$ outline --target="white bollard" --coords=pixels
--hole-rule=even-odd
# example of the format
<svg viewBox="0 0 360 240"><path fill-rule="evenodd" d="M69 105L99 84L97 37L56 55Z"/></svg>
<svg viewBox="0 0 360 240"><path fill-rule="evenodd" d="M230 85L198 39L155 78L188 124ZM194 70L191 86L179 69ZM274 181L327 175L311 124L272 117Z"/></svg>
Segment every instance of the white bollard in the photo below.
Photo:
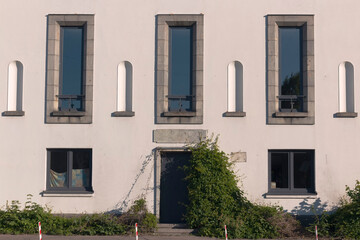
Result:
<svg viewBox="0 0 360 240"><path fill-rule="evenodd" d="M227 229L226 224L225 226L225 236L226 240L228 240Z"/></svg>
<svg viewBox="0 0 360 240"><path fill-rule="evenodd" d="M138 240L138 225L139 224L135 223L136 236L136 240Z"/></svg>
<svg viewBox="0 0 360 240"><path fill-rule="evenodd" d="M39 232L39 240L42 240L41 225L41 222L38 222Z"/></svg>
<svg viewBox="0 0 360 240"><path fill-rule="evenodd" d="M315 228L316 240L318 240L318 234L317 225L315 225Z"/></svg>

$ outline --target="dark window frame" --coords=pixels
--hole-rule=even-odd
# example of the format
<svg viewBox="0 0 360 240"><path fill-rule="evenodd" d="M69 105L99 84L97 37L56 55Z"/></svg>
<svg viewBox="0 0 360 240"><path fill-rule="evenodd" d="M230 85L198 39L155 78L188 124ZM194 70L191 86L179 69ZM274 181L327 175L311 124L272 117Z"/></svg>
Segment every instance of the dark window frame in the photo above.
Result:
<svg viewBox="0 0 360 240"><path fill-rule="evenodd" d="M278 46L279 52L279 81L278 79L279 85L279 94L278 92L279 100L279 111L282 112L303 112L304 110L304 96L303 91L304 93L303 76L304 75L303 70L304 68L302 63L304 57L302 53L303 53L303 34L303 26L282 26L278 28L279 34ZM299 77L300 92L298 95L294 94L289 94L283 95L282 92L282 74L281 74L283 66L282 65L282 46L281 48L282 43L280 35L280 31L283 29L298 29L300 34L299 44L300 42L299 51L300 54L299 59L299 68L300 66ZM290 105L293 105L293 103L298 101L300 105L299 109L286 108L282 108L282 104L286 102L290 102Z"/></svg>
<svg viewBox="0 0 360 240"><path fill-rule="evenodd" d="M59 111L78 111L83 112L85 111L84 104L84 100L83 96L84 90L84 77L85 47L85 29L84 25L80 26L60 26L60 56L59 83L59 107L58 105ZM82 36L81 43L82 41L81 52L81 84L80 82L81 88L81 94L79 95L71 95L63 94L64 76L63 77L64 65L64 41L65 43L64 36L64 30L67 29L81 29L82 31ZM72 107L68 108L65 106L63 106L65 101L61 101L61 97L67 101L75 100L79 100L80 102L80 108L76 109ZM70 102L69 105L71 104Z"/></svg>
<svg viewBox="0 0 360 240"><path fill-rule="evenodd" d="M59 148L51 148L47 149L47 165L46 188L46 192L61 193L93 193L92 182L92 149L77 148L73 149ZM71 186L72 182L72 171L73 155L74 151L90 151L90 155L89 170L90 171L89 178L89 187L73 187ZM51 187L50 184L50 176L51 156L51 151L66 152L67 160L66 158L67 164L67 171L68 175L67 180L67 187Z"/></svg>
<svg viewBox="0 0 360 240"><path fill-rule="evenodd" d="M268 150L268 194L273 195L312 195L316 194L315 185L315 150L310 150ZM271 157L272 153L288 153L288 188L271 188ZM308 188L294 188L294 153L306 153L310 155L312 168L311 169L311 188L307 189Z"/></svg>
<svg viewBox="0 0 360 240"><path fill-rule="evenodd" d="M169 81L168 85L169 91L168 89L169 94L167 95L168 101L168 111L171 112L192 112L194 111L193 104L193 87L192 89L193 82L193 78L194 78L192 73L193 69L194 55L193 51L194 49L193 43L194 27L193 25L189 26L170 26L169 29ZM173 61L172 63L173 58L172 54L173 50L173 33L174 29L190 29L190 40L191 42L189 52L190 50L190 81L189 85L190 91L190 95L176 95L171 93L172 89L172 84L174 84L173 75ZM171 103L172 99L175 100L179 101L178 104L180 105L177 111L173 110L171 110ZM189 101L189 109L183 109L182 106L182 101Z"/></svg>

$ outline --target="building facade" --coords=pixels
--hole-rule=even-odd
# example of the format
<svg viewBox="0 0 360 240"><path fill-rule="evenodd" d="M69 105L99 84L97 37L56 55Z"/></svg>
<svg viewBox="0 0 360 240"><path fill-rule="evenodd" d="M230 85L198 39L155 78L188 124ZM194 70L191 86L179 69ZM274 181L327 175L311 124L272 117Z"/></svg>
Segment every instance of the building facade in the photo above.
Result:
<svg viewBox="0 0 360 240"><path fill-rule="evenodd" d="M331 208L345 192L345 185L352 186L359 177L360 120L357 116L360 88L356 73L360 65L360 17L358 13L360 2L355 0L343 1L316 0L292 1L281 0L165 1L115 1L83 0L67 2L14 0L0 2L0 111L0 131L2 135L0 170L0 205L4 206L9 199L24 202L27 194L32 194L35 202L52 207L54 212L71 213L89 213L118 210L123 212L136 198L145 197L151 210L161 219L161 208L166 209L171 203L163 205L168 194L162 186L178 186L176 182L163 183L166 169L164 162L189 157L184 152L184 146L208 135L219 135L219 147L229 154L240 180L239 184L251 201L266 204L277 204L293 214L311 214L311 204L318 211Z"/></svg>

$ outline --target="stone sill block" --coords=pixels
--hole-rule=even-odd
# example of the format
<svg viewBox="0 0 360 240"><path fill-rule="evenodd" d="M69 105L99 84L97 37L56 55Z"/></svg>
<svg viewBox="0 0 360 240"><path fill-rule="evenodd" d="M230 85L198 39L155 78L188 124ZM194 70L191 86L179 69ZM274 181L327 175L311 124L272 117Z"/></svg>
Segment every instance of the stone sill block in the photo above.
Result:
<svg viewBox="0 0 360 240"><path fill-rule="evenodd" d="M131 117L135 116L135 112L129 111L116 111L110 114L112 115L110 116L115 117Z"/></svg>
<svg viewBox="0 0 360 240"><path fill-rule="evenodd" d="M163 115L163 117L194 117L196 116L196 112L164 112Z"/></svg>
<svg viewBox="0 0 360 240"><path fill-rule="evenodd" d="M274 115L274 117L285 118L304 118L308 117L308 112L275 112Z"/></svg>
<svg viewBox="0 0 360 240"><path fill-rule="evenodd" d="M51 116L54 117L81 117L86 115L86 112L78 111L55 111L51 113Z"/></svg>
<svg viewBox="0 0 360 240"><path fill-rule="evenodd" d="M9 116L20 117L25 115L25 112L23 111L4 111L2 114L2 116Z"/></svg>
<svg viewBox="0 0 360 240"><path fill-rule="evenodd" d="M338 112L334 114L334 117L337 118L355 118L359 115L358 114L357 112Z"/></svg>
<svg viewBox="0 0 360 240"><path fill-rule="evenodd" d="M238 111L234 112L227 112L223 113L223 117L244 117L246 116L246 112L243 112Z"/></svg>

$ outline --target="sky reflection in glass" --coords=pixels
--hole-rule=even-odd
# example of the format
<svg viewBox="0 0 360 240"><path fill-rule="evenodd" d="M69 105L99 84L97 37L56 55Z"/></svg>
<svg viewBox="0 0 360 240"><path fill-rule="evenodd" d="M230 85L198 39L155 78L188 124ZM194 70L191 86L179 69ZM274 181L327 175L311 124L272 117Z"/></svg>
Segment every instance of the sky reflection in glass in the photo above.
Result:
<svg viewBox="0 0 360 240"><path fill-rule="evenodd" d="M169 69L170 73L169 90L169 96L188 96L192 95L192 31L192 27L171 27L170 30ZM178 100L173 100L169 99L169 105L170 111L175 111L180 108L179 103L181 102ZM187 99L188 100L181 100L182 104L182 110L191 111L191 100Z"/></svg>
<svg viewBox="0 0 360 240"><path fill-rule="evenodd" d="M302 71L301 64L301 45L302 39L301 32L301 28L290 27L280 27L279 30L279 42L280 64L280 75L281 91L281 95L302 95L301 72Z"/></svg>
<svg viewBox="0 0 360 240"><path fill-rule="evenodd" d="M82 95L82 88L83 54L83 32L84 32L82 27L61 27L61 44L62 49L61 62L61 95ZM81 110L81 100L73 100L74 108ZM68 108L68 101L63 99L62 103L62 108Z"/></svg>

